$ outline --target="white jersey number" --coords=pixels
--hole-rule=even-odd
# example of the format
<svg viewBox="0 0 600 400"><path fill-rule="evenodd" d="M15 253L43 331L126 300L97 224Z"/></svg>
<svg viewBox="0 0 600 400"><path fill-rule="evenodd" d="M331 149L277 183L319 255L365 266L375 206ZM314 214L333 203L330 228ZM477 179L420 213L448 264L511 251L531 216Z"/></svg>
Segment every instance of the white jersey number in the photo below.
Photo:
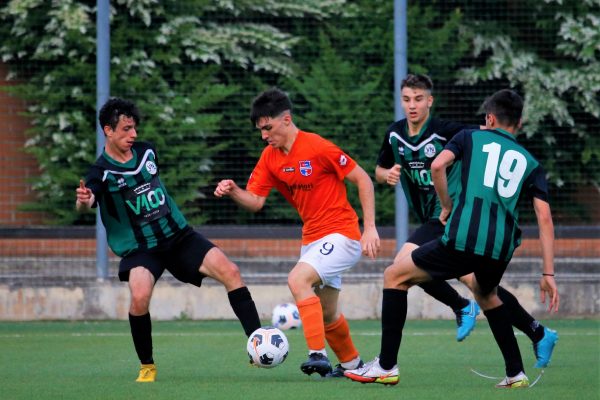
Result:
<svg viewBox="0 0 600 400"><path fill-rule="evenodd" d="M526 171L527 165L527 161L524 155L516 151L512 150L506 151L500 161L501 148L500 144L493 142L482 146L482 151L489 154L488 155L484 176L484 186L493 188L497 181L497 190L500 196L507 198L514 196Z"/></svg>

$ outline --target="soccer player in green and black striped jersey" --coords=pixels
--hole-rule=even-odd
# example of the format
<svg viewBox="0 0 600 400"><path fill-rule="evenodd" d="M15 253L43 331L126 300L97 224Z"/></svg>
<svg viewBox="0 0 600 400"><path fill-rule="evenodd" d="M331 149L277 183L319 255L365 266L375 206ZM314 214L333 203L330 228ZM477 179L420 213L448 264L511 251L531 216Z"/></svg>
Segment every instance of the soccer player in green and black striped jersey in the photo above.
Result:
<svg viewBox="0 0 600 400"><path fill-rule="evenodd" d="M381 351L379 356L364 368L345 372L347 377L365 383L398 383L397 357L407 312L407 292L410 287L423 281L453 279L473 273L473 292L486 317L505 361L506 377L496 386L501 388L526 387L529 383L525 373L518 345L512 330L510 312L497 295L497 288L514 250L520 243L517 202L522 195L532 199L538 222L542 250L543 270L540 284L542 303L548 298L550 311L558 311L559 297L554 279L553 250L553 224L547 197L547 185L542 167L514 138L520 125L523 106L522 99L513 91L501 90L485 101L482 108L486 115L486 130L464 130L454 137L433 162L431 168L433 182L441 204L440 221L446 225L443 238L430 241L387 268L384 274ZM458 166L457 180L448 187L447 168L455 162ZM456 190L455 202L449 194L449 190Z"/></svg>
<svg viewBox="0 0 600 400"><path fill-rule="evenodd" d="M439 220L441 208L431 177L431 164L433 160L456 134L463 129L475 129L483 127L442 120L432 117L430 111L433 104L433 83L428 76L408 74L401 84L401 102L406 118L393 123L387 131L378 156L376 171L376 181L394 186L400 181L403 187L409 206L421 224L409 237L396 256L396 260L404 257L420 246L443 235L445 226ZM532 341L536 358L536 368L546 367L550 361L555 342L558 338L556 332L545 327L531 316L520 304L514 295L499 285L498 296L509 307L513 326L525 333ZM452 308L456 314L458 323L457 340L463 340L473 327L478 308L477 304L461 297L453 288L443 281L431 281L419 285L430 295ZM451 166L447 171L451 180L457 176L458 169ZM460 278L467 286L471 287L471 275Z"/></svg>
<svg viewBox="0 0 600 400"><path fill-rule="evenodd" d="M137 128L140 118L138 109L132 102L114 97L105 103L99 114L99 122L104 131L106 142L103 153L90 168L85 179L76 190L76 208L82 211L99 206L102 221L106 229L109 246L114 253L122 258L119 267L119 277L121 281L128 281L131 295L129 319L134 344L141 366L137 382L154 382L157 375L152 352L151 322L149 308L154 285L166 269L178 280L200 287L204 277L210 277L223 284L227 291L230 305L240 321L247 336L260 327L260 320L253 300L240 275L238 267L215 245L190 227L160 179L160 168L156 149L149 143L137 142Z"/></svg>

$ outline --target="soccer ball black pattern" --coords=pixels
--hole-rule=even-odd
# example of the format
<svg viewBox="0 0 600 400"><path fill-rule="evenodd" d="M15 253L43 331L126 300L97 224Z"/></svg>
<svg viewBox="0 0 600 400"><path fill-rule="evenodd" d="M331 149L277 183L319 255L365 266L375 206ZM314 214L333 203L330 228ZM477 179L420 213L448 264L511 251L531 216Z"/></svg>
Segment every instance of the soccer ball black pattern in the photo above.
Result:
<svg viewBox="0 0 600 400"><path fill-rule="evenodd" d="M249 338L247 344L247 351L251 361L256 366L264 368L272 368L282 363L287 357L289 350L289 344L286 336L280 329L273 327L261 327L252 333Z"/></svg>

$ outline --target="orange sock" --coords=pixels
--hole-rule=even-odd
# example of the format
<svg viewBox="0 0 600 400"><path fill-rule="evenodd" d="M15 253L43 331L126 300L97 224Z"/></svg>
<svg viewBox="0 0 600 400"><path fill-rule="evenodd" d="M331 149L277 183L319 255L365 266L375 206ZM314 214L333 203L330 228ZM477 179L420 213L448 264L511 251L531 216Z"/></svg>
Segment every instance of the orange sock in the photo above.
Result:
<svg viewBox="0 0 600 400"><path fill-rule="evenodd" d="M321 350L325 348L325 338L324 329L323 314L320 300L316 295L297 302L297 305L302 323L304 334L309 350Z"/></svg>
<svg viewBox="0 0 600 400"><path fill-rule="evenodd" d="M348 324L343 314L341 314L339 319L335 322L326 326L325 327L325 335L327 342L336 355L339 361L342 363L351 361L359 356L359 353L355 347L351 338Z"/></svg>

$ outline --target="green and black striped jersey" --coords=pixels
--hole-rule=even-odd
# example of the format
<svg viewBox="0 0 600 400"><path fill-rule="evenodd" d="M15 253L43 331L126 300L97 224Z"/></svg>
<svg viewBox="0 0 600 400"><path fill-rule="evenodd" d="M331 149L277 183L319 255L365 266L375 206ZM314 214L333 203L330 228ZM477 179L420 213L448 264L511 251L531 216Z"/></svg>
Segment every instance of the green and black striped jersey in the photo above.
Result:
<svg viewBox="0 0 600 400"><path fill-rule="evenodd" d="M156 247L162 240L171 236L187 226L187 222L168 193L160 179L156 151L152 145L143 141L132 145L133 158L124 164L113 159L104 152L90 168L86 176L86 186L91 189L95 196L97 205L99 205L101 217L107 233L108 243L113 252L119 256L124 256L138 249L146 249Z"/></svg>
<svg viewBox="0 0 600 400"><path fill-rule="evenodd" d="M453 209L446 227L442 242L452 248L502 261L509 261L521 241L521 232L518 225L518 214L517 203L522 195L548 201L547 184L544 171L539 163L509 132L499 129L493 130L465 130L456 135L448 144L445 149L451 151L460 163L460 173L455 185L456 195L453 199Z"/></svg>
<svg viewBox="0 0 600 400"><path fill-rule="evenodd" d="M421 223L439 217L441 209L433 184L430 167L433 160L455 134L464 129L478 128L478 126L453 122L430 117L417 136L408 136L408 128L406 119L399 120L392 124L388 129L380 149L377 165L383 168L389 169L395 164L400 164L402 168L401 183L409 206Z"/></svg>

